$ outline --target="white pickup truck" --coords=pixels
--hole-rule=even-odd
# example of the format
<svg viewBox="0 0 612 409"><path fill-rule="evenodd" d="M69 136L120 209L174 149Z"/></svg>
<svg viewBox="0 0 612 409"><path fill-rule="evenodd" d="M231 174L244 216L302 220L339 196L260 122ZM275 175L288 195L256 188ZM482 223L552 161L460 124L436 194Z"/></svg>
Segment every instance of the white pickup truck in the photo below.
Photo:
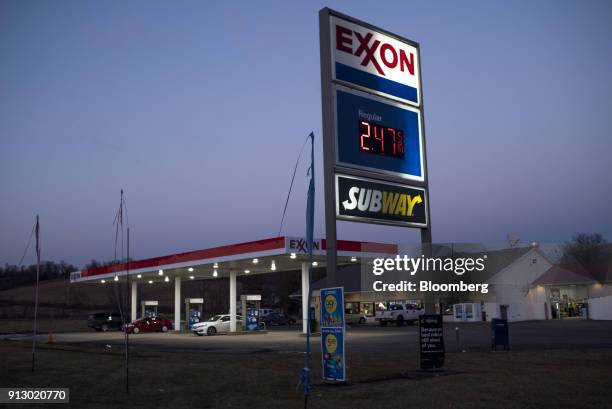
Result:
<svg viewBox="0 0 612 409"><path fill-rule="evenodd" d="M401 326L406 322L413 323L418 320L420 315L424 314L424 309L420 308L414 304L393 304L389 305L388 309L376 311L376 315L375 320L379 322L381 326L385 326L389 323L395 323L399 326Z"/></svg>

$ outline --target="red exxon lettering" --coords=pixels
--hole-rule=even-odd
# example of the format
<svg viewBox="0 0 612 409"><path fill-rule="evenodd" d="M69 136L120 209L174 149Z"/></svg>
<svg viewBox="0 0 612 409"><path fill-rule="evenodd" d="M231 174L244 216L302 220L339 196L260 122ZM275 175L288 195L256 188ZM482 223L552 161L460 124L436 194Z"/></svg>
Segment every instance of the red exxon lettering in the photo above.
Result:
<svg viewBox="0 0 612 409"><path fill-rule="evenodd" d="M373 66L380 75L386 76L377 58L376 50L383 64L390 69L395 69L398 65L401 72L407 71L414 76L414 54L410 53L406 54L406 51L400 48L399 52L390 43L383 43L381 46L381 40L376 40L369 44L373 37L373 33L367 33L365 36L360 33L336 24L336 49L360 57L365 54L360 64L365 67L371 62ZM353 33L359 44L353 54Z"/></svg>

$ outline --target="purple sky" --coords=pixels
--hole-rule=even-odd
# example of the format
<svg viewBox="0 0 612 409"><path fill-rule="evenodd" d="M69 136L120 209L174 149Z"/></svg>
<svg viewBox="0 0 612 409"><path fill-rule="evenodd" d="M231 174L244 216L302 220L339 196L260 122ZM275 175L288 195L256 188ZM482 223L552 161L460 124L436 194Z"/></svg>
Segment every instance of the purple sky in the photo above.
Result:
<svg viewBox="0 0 612 409"><path fill-rule="evenodd" d="M509 232L525 241L562 241L577 231L599 232L612 240L612 3L608 1L438 2L228 2L29 2L0 1L0 263L18 263L37 213L42 217L43 259L64 260L81 265L91 259L108 260L113 257L114 231L112 224L122 186L126 191L134 257L139 258L276 236L294 162L305 137L312 129L316 134L317 185L316 236L323 236L322 175L318 10L326 5L421 43L433 241L502 242ZM408 242L418 240L418 230L339 222L339 238ZM305 229L306 163L300 166L283 233L302 235ZM31 250L26 263L34 261Z"/></svg>

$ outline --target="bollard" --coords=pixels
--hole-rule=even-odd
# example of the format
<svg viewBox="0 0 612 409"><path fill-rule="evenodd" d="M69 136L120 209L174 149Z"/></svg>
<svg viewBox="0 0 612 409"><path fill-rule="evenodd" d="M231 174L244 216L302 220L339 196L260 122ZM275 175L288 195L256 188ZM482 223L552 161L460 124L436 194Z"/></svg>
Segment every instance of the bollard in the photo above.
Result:
<svg viewBox="0 0 612 409"><path fill-rule="evenodd" d="M456 347L458 352L466 352L464 348L463 350L461 347L460 340L460 329L459 327L455 327L456 337Z"/></svg>
<svg viewBox="0 0 612 409"><path fill-rule="evenodd" d="M460 351L460 340L459 327L455 327L456 339L456 347L457 351Z"/></svg>

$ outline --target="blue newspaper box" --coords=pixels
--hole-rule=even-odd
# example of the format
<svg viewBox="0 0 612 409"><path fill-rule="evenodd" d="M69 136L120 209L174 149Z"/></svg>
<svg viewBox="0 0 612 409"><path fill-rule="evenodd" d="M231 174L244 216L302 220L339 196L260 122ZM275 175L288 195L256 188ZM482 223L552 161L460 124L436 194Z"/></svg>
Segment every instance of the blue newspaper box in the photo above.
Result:
<svg viewBox="0 0 612 409"><path fill-rule="evenodd" d="M504 348L504 350L509 350L509 340L508 321L505 319L499 319L495 318L491 320L491 346L492 350L497 350L497 345L502 345Z"/></svg>

